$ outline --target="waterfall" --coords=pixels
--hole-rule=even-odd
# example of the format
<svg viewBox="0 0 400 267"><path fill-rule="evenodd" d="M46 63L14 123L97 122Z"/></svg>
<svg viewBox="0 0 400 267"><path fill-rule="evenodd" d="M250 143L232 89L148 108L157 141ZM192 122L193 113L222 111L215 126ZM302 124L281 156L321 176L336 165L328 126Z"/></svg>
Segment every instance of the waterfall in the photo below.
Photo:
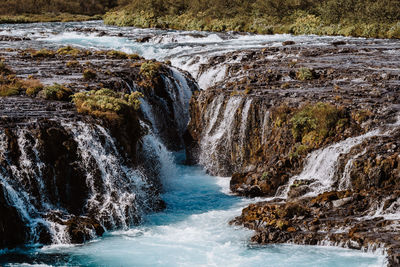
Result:
<svg viewBox="0 0 400 267"><path fill-rule="evenodd" d="M171 98L173 99L174 111L175 118L178 124L178 128L181 135L185 131L190 118L189 109L189 104L192 94L192 90L188 84L187 80L176 68L171 68L172 76L172 82L169 78L169 84L175 85L171 87L174 89L168 91L171 92L172 90Z"/></svg>
<svg viewBox="0 0 400 267"><path fill-rule="evenodd" d="M375 136L380 132L378 131L373 131L357 137L353 137L319 150L313 152L307 157L305 166L300 174L292 177L286 186L283 195L286 198L290 188L296 180L310 180L314 181L310 185L311 192L308 193L307 196L316 195L333 189L332 187L335 182L334 178L338 160L340 155L349 153L353 147L362 143L366 139L370 137Z"/></svg>
<svg viewBox="0 0 400 267"><path fill-rule="evenodd" d="M219 82L223 81L226 76L226 72L229 68L225 65L221 66L217 66L212 68L207 69L204 73L199 73L197 79L199 82L199 86L204 90L205 90Z"/></svg>
<svg viewBox="0 0 400 267"><path fill-rule="evenodd" d="M239 108L243 102L243 98L239 97L231 97L227 102L222 116L220 120L218 120L224 100L224 96L215 99L211 104L211 106L205 117L205 119L210 121L206 130L206 132L200 143L201 152L199 157L200 161L200 164L210 171L217 172L223 168L219 163L220 160L224 160L224 156L228 163L230 160L230 154L229 152L232 148L233 138L234 134L233 129L234 129L233 125ZM225 151L221 151L222 148Z"/></svg>
<svg viewBox="0 0 400 267"><path fill-rule="evenodd" d="M111 224L112 228L127 228L135 224L139 220L144 208L148 205L147 200L151 197L145 192L149 190L149 182L144 174L125 165L122 157L118 152L112 137L104 128L98 125L89 125L79 121L77 124L63 123L62 125L73 133L74 139L77 143L82 159L82 164L87 171L86 175L86 179L90 192L90 196L87 202L87 208L89 212L96 212L98 220L106 224ZM100 178L92 169L93 160L101 173ZM105 143L102 143L102 138Z"/></svg>
<svg viewBox="0 0 400 267"><path fill-rule="evenodd" d="M307 180L311 181L309 188L312 190L304 196L314 196L329 191L338 189L343 190L350 189L350 178L349 173L354 160L358 157L362 155L365 151L358 154L349 160L346 164L343 174L338 176L340 177L339 181L335 180L335 174L337 170L339 157L342 155L348 154L352 148L360 144L364 141L372 137L390 135L400 124L400 120L398 116L395 123L384 126L383 128L374 130L360 136L350 138L313 152L307 157L305 166L300 174L292 177L287 184L278 190L277 195L278 196L287 198L289 191L295 180ZM338 188L333 187L338 181Z"/></svg>
<svg viewBox="0 0 400 267"><path fill-rule="evenodd" d="M137 223L146 210L151 210L152 201L158 197L152 191L152 181L145 176L142 172L127 165L117 149L113 139L106 129L98 125L92 125L81 122L62 122L60 126L72 134L78 148L77 152L81 160L82 167L85 171L85 177L89 195L85 209L85 214L91 214L107 229L123 228L125 229ZM33 242L37 242L39 238L37 234L41 231L40 227L45 227L50 235L53 244L70 243L70 238L67 232L66 221L72 217L59 203L49 199L50 192L58 198L61 194L57 191L56 180L45 182L42 172L44 166L37 148L37 139L29 133L27 129L22 128L15 131L18 135L17 142L20 153L19 166L13 164L7 155L6 138L4 133L0 132L0 157L8 164L0 168L0 184L4 191L7 202L17 210L24 222L31 231L29 239Z"/></svg>

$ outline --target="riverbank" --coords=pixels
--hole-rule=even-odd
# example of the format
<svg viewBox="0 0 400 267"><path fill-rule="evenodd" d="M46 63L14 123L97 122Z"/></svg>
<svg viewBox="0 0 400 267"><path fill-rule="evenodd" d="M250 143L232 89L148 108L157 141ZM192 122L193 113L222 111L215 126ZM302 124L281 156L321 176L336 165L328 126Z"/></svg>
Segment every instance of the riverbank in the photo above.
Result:
<svg viewBox="0 0 400 267"><path fill-rule="evenodd" d="M152 28L197 31L227 32L231 31L252 33L257 34L288 34L303 35L307 34L337 36L377 38L400 38L400 23L368 23L348 21L332 24L325 22L319 17L309 14L296 15L278 20L272 17L268 18L249 16L239 16L232 18L220 18L200 17L196 14L191 13L178 15L155 16L147 12L132 12L124 9L110 12L104 15L104 22L109 25L124 26L130 26L142 28Z"/></svg>
<svg viewBox="0 0 400 267"><path fill-rule="evenodd" d="M70 22L74 21L78 22L96 20L101 20L103 15L95 15L91 16L87 15L83 15L64 13L46 13L44 14L38 14L4 15L0 15L0 24L11 24L26 23L49 22Z"/></svg>

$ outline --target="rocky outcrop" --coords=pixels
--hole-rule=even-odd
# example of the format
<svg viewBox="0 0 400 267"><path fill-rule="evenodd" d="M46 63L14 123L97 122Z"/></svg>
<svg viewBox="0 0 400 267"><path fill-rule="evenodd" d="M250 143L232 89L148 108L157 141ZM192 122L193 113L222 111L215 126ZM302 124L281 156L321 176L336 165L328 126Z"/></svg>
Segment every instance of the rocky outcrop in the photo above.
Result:
<svg viewBox="0 0 400 267"><path fill-rule="evenodd" d="M141 222L144 213L165 209L165 203L160 199L161 185L161 169L154 167L164 164L156 153L160 148L181 149L183 145L183 135L189 118L187 109L192 92L198 89L189 76L167 65L114 51L91 52L67 47L57 51L45 50L1 50L3 69L12 69L9 76L2 75L0 86L18 85L15 96L0 97L0 207L2 214L0 221L0 248L9 248L29 243L53 244L70 243L82 243L113 229L126 229ZM63 83L63 87L58 86L46 90L63 90L71 93L106 88L129 95L133 91L141 93L141 106L137 110L132 107L117 115L103 116L88 112L78 113L74 104L69 101L46 100L48 94L29 92L24 83L44 88L38 80L45 86L54 82ZM28 67L34 62L35 68Z"/></svg>
<svg viewBox="0 0 400 267"><path fill-rule="evenodd" d="M235 194L251 197L273 196L272 200L252 204L243 210L241 215L230 223L256 230L252 241L262 244L276 243L317 244L337 245L357 249L384 249L387 253L389 266L399 266L400 249L398 237L400 176L399 169L399 124L400 74L394 63L400 55L377 44L365 43L358 46L322 46L304 47L296 44L253 51L237 52L213 58L201 68L205 74L208 69L223 66L225 77L223 81L193 97L191 104L191 119L186 137L189 159L204 165L209 172L217 175L232 176L230 187Z"/></svg>
<svg viewBox="0 0 400 267"><path fill-rule="evenodd" d="M353 136L358 136L392 119L398 103L399 72L394 69L380 71L386 61L391 67L394 59L385 52L385 48L364 44L364 46L333 47L303 47L296 45L233 53L211 59L209 63L209 68L215 68L219 64L226 68L226 80L194 96L191 102L191 118L187 136L188 158L205 166L210 173L227 176L233 175L231 189L236 193L250 196L275 195L279 187L287 182L289 178L301 172L305 157L310 152ZM351 70L338 62L357 61ZM202 65L207 70L208 65Z"/></svg>

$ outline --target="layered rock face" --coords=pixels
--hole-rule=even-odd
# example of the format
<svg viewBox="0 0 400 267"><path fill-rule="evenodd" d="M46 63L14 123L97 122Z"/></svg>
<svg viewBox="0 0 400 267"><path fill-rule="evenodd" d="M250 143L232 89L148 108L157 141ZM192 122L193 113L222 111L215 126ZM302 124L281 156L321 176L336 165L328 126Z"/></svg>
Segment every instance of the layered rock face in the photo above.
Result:
<svg viewBox="0 0 400 267"><path fill-rule="evenodd" d="M396 54L392 55L382 47L372 45L336 47L314 47L289 46L228 54L224 59L216 58L216 62L240 62L234 63L220 63L226 67L226 80L194 96L191 102L191 118L188 134L189 157L201 163L212 174L229 176L236 173L232 189L247 194L246 183L250 185L257 184L261 179L271 181L274 185L264 187L260 195L275 195L277 188L286 182L289 177L301 171L303 160L308 153L314 150L347 138L369 132L380 124L390 123L396 115L398 101L399 73L395 63ZM350 69L339 62L359 62ZM382 70L384 63L386 69ZM272 181L276 179L283 181Z"/></svg>
<svg viewBox="0 0 400 267"><path fill-rule="evenodd" d="M231 190L237 194L252 197L260 196L275 197L271 200L253 204L243 210L242 215L231 222L257 231L252 240L260 244L288 242L302 244L331 244L360 249L374 249L381 247L387 250L390 267L399 265L398 226L400 211L398 189L400 183L399 162L400 148L397 141L399 132L400 72L396 64L400 55L400 47L367 43L357 46L338 42L330 46L305 47L294 45L233 53L215 58L204 69L224 65L226 80L195 95L191 102L191 118L186 139L190 159L203 165L211 174L231 176Z"/></svg>
<svg viewBox="0 0 400 267"><path fill-rule="evenodd" d="M45 84L62 83L73 92L106 88L122 93L142 92L141 105L138 110L130 109L117 118L99 116L77 112L74 104L67 101L44 100L39 97L30 97L21 95L0 98L0 210L2 215L0 219L0 248L36 243L49 244L81 243L103 234L105 230L126 229L141 222L143 213L164 209L165 205L160 198L162 168L169 155L162 158L162 153L168 153L167 148L180 150L183 146L183 134L189 118L187 109L192 92L198 89L189 76L161 63L145 61L139 57L129 58L125 55L107 51L94 53L76 50L76 54L48 53L34 58L30 50L0 50L3 60L17 78L26 78L30 75ZM142 65L158 67L148 76ZM89 66L92 75L84 75ZM31 68L32 63L38 67Z"/></svg>

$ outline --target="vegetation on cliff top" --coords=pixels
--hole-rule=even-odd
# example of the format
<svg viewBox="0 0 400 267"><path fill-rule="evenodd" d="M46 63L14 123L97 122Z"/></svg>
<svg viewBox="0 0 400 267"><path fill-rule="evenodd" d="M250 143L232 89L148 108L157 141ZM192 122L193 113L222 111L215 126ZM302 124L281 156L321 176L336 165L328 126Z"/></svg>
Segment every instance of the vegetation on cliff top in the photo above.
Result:
<svg viewBox="0 0 400 267"><path fill-rule="evenodd" d="M192 30L219 31L242 31L266 34L281 33L333 35L396 38L400 38L400 5L398 0L321 0L255 0L237 1L209 0L97 0L90 1L78 0L6 0L0 7L0 23L24 23L44 21L79 21L102 18L102 14L106 13L104 20L108 24L127 26L166 28Z"/></svg>
<svg viewBox="0 0 400 267"><path fill-rule="evenodd" d="M73 95L73 101L77 107L77 111L81 113L90 114L99 117L106 118L112 120L119 119L125 114L132 108L136 110L140 107L140 102L139 98L143 96L140 92L134 92L130 94L125 94L108 89L104 88L96 91L94 90L87 92L80 92Z"/></svg>
<svg viewBox="0 0 400 267"><path fill-rule="evenodd" d="M294 114L290 121L292 124L292 133L295 140L311 147L319 146L327 137L335 135L338 130L337 128L346 123L346 121L343 110L342 110L331 104L325 103L318 103L311 105L306 105Z"/></svg>
<svg viewBox="0 0 400 267"><path fill-rule="evenodd" d="M368 0L253 0L242 1L204 0L180 0L176 1L164 0L119 0L119 8L106 14L104 19L107 24L123 26L150 27L195 30L218 31L242 31L268 34L279 33L339 35L354 36L400 38L400 6L397 0L384 0L380 1Z"/></svg>
<svg viewBox="0 0 400 267"><path fill-rule="evenodd" d="M3 0L0 9L0 15L16 15L25 13L32 14L36 14L51 13L55 14L63 12L71 14L91 15L100 14L104 13L111 8L116 6L117 2L116 0L93 0L89 1L85 0L7 0Z"/></svg>

